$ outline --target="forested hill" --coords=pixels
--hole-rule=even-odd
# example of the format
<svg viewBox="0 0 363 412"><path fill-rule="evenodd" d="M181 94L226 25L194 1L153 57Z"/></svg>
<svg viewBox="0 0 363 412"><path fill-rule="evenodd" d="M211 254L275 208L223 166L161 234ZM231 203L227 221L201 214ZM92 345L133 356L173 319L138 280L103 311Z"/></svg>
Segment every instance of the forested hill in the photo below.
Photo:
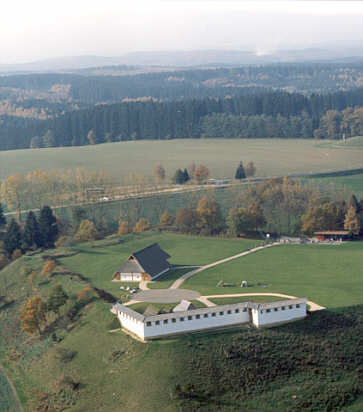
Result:
<svg viewBox="0 0 363 412"><path fill-rule="evenodd" d="M301 94L278 91L255 95L180 101L158 102L151 100L140 102L126 102L109 105L100 105L84 110L75 111L47 120L18 120L16 125L7 124L0 126L0 149L5 150L32 147L67 146L84 145L127 140L212 137L313 137L311 136L336 138L340 137L343 129L347 136L363 132L362 112L358 108L363 106L363 87L349 91L323 95L312 95L308 97Z"/></svg>
<svg viewBox="0 0 363 412"><path fill-rule="evenodd" d="M355 88L363 84L363 63L331 64L306 64L280 64L260 66L249 66L226 68L221 67L193 69L140 67L115 66L95 69L84 72L88 75L76 74L58 73L0 76L0 97L7 98L13 96L27 98L29 93L38 97L57 98L63 101L70 100L77 103L95 104L100 102L109 103L120 102L123 98L131 99L148 96L158 99L176 99L212 97L222 97L228 95L242 94L244 88L270 88L307 93L326 93ZM252 94L249 89L247 93Z"/></svg>

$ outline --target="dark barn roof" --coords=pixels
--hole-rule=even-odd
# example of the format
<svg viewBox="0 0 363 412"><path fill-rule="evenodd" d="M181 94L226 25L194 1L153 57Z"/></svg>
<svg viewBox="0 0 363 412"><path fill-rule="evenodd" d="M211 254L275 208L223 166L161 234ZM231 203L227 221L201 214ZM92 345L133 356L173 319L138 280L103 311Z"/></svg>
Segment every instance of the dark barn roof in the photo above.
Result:
<svg viewBox="0 0 363 412"><path fill-rule="evenodd" d="M171 256L161 249L157 243L155 243L139 251L133 253L128 259L120 268L117 272L124 273L138 273L143 272L148 273L152 277L157 275L164 270L169 269L170 265L167 261ZM136 260L129 260L133 258Z"/></svg>

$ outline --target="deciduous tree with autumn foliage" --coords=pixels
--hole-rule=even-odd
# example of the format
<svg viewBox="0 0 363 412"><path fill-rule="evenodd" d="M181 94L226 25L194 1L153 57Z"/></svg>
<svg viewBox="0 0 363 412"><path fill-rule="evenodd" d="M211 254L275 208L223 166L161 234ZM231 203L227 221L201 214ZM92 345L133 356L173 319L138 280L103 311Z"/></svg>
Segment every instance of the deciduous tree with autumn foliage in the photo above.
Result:
<svg viewBox="0 0 363 412"><path fill-rule="evenodd" d="M26 300L22 308L20 318L22 329L24 332L31 335L37 332L41 335L41 327L46 321L47 305L40 296L35 296Z"/></svg>

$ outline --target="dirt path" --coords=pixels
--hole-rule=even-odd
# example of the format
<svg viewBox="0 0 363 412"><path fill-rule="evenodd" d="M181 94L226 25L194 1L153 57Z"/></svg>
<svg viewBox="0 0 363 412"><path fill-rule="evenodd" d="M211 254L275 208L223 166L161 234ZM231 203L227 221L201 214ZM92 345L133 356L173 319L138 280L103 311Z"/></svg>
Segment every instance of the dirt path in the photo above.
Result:
<svg viewBox="0 0 363 412"><path fill-rule="evenodd" d="M11 390L13 394L13 397L15 401L15 405L17 408L19 412L24 412L19 398L16 390L12 382L9 378L6 372L0 363L0 372L6 379Z"/></svg>
<svg viewBox="0 0 363 412"><path fill-rule="evenodd" d="M288 299L296 299L297 297L295 296L277 293L243 293L239 294L231 294L217 295L199 296L201 297L197 299L208 307L217 306L216 304L210 301L209 302L209 298L224 298L233 297L256 296L271 296L280 297ZM326 308L311 301L307 301L307 303L310 307L310 311L313 311L322 310Z"/></svg>
<svg viewBox="0 0 363 412"><path fill-rule="evenodd" d="M223 263L242 257L250 254L264 249L273 246L281 244L277 242L274 243L257 247L240 253L236 255L217 261L201 267L185 274L183 275L178 279L171 285L170 289L176 289L180 287L184 282L184 281L192 276L205 270Z"/></svg>

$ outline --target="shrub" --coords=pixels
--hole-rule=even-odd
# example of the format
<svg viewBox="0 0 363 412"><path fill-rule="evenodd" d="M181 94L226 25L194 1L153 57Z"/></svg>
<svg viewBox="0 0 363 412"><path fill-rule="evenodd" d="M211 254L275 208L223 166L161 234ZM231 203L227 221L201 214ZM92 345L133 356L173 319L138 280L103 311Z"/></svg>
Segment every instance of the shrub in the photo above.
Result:
<svg viewBox="0 0 363 412"><path fill-rule="evenodd" d="M77 302L82 305L84 305L90 302L94 296L94 291L92 288L88 287L87 287L83 289L77 294Z"/></svg>
<svg viewBox="0 0 363 412"><path fill-rule="evenodd" d="M46 261L42 269L41 273L42 275L46 275L53 271L56 267L57 266L56 262L52 259L50 259Z"/></svg>
<svg viewBox="0 0 363 412"><path fill-rule="evenodd" d="M22 256L22 253L20 249L16 249L12 252L11 259L11 260L15 260Z"/></svg>
<svg viewBox="0 0 363 412"><path fill-rule="evenodd" d="M75 240L82 241L88 241L95 240L100 236L99 232L95 226L92 221L86 220L82 220L81 222L78 230L74 237Z"/></svg>
<svg viewBox="0 0 363 412"><path fill-rule="evenodd" d="M130 222L125 221L121 221L119 225L118 231L118 235L125 235L131 233L132 229L129 223Z"/></svg>
<svg viewBox="0 0 363 412"><path fill-rule="evenodd" d="M140 233L151 229L152 227L148 220L144 218L140 218L138 222L136 223L134 227L133 232L138 233Z"/></svg>

